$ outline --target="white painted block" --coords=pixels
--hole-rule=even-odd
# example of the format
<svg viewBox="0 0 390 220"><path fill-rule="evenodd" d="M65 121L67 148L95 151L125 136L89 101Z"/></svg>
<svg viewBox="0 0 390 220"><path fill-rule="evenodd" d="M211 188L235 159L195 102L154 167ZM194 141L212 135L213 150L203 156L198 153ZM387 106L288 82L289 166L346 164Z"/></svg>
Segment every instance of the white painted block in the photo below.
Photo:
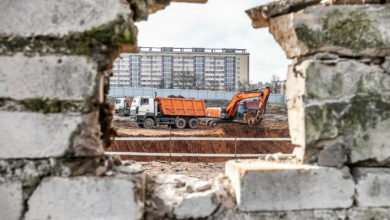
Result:
<svg viewBox="0 0 390 220"><path fill-rule="evenodd" d="M78 128L83 122L87 122L89 115L71 114L43 114L31 112L0 112L0 138L1 142L0 147L0 158L3 159L28 158L36 158L59 157L71 148L71 139L73 134L76 135ZM102 146L96 143L97 152L103 154ZM80 139L78 143L83 144Z"/></svg>
<svg viewBox="0 0 390 220"><path fill-rule="evenodd" d="M238 208L243 211L278 211L289 210L322 209L347 208L351 206L353 202L354 188L355 184L347 168L343 169L305 165L271 163L258 160L236 160L226 162L226 174L232 182L235 192Z"/></svg>
<svg viewBox="0 0 390 220"><path fill-rule="evenodd" d="M118 15L130 13L130 6L123 1L119 0L62 0L56 1L36 0L32 1L26 0L2 0L0 3L0 35L17 35L22 36L45 35L51 35L62 36L72 32L82 32L97 26L105 24L117 18Z"/></svg>
<svg viewBox="0 0 390 220"><path fill-rule="evenodd" d="M78 219L111 219L115 220L124 219L132 220L133 219L141 219L143 211L143 202L137 200L143 195L136 195L136 190L134 181L131 176L113 177L79 177L67 178L55 177L45 178L33 193L28 202L29 208L25 220L44 219L55 219L59 220Z"/></svg>
<svg viewBox="0 0 390 220"><path fill-rule="evenodd" d="M354 168L354 175L357 181L356 189L357 195L356 199L359 207L379 207L390 206L390 168Z"/></svg>
<svg viewBox="0 0 390 220"><path fill-rule="evenodd" d="M17 181L12 181L1 178L0 179L0 214L1 212L0 217L2 219L13 220L17 220L21 217L23 209L22 186L21 182Z"/></svg>
<svg viewBox="0 0 390 220"><path fill-rule="evenodd" d="M0 97L16 99L18 100L39 98L44 99L53 99L79 101L85 100L98 92L93 88L97 87L97 67L96 63L82 56L62 56L53 55L28 57L18 53L13 56L0 56Z"/></svg>

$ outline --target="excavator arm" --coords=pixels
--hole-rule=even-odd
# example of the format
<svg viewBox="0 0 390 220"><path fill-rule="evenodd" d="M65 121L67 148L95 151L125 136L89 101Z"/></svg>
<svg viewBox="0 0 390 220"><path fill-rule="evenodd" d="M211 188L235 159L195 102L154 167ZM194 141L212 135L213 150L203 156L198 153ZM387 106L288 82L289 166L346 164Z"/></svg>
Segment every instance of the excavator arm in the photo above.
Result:
<svg viewBox="0 0 390 220"><path fill-rule="evenodd" d="M255 123L260 123L261 117L265 109L265 107L267 103L270 92L270 90L268 86L264 91L252 91L237 93L231 100L226 109L227 117L225 118L229 119L233 119L237 112L238 108L238 103L243 100L245 99L258 97L262 97L259 103L259 108L255 119Z"/></svg>
<svg viewBox="0 0 390 220"><path fill-rule="evenodd" d="M261 122L262 116L262 115L265 111L265 108L268 101L268 98L270 94L270 89L271 88L267 87L263 90L262 94L262 98L260 100L259 105L255 119L255 120L254 124L257 125Z"/></svg>

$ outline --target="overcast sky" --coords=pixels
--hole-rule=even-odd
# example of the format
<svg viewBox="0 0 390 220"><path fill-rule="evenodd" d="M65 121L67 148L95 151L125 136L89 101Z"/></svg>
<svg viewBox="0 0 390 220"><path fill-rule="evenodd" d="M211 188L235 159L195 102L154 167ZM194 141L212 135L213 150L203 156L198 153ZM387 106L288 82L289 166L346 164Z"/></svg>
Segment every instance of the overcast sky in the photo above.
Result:
<svg viewBox="0 0 390 220"><path fill-rule="evenodd" d="M139 29L138 40L138 46L167 47L195 47L218 48L235 48L246 49L250 54L250 82L253 83L269 81L274 73L282 79L286 79L287 67L290 62L286 57L284 53L268 31L268 28L256 29L252 28L250 19L244 11L247 9L269 2L271 0L208 0L207 4L172 3L164 9L153 14L149 15L148 21L144 21L136 23Z"/></svg>

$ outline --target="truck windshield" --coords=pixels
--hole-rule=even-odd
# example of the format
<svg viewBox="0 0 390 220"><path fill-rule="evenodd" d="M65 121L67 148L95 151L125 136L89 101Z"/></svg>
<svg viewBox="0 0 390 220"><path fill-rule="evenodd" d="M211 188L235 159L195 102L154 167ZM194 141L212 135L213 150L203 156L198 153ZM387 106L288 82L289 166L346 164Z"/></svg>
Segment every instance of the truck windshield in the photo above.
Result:
<svg viewBox="0 0 390 220"><path fill-rule="evenodd" d="M120 101L119 99L114 102L117 104L121 103L121 99Z"/></svg>

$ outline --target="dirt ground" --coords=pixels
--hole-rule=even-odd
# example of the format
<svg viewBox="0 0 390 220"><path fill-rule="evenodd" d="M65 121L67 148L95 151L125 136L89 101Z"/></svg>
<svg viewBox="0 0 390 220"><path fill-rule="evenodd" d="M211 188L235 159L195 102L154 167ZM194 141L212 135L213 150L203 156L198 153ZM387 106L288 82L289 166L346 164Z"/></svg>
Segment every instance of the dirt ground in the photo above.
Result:
<svg viewBox="0 0 390 220"><path fill-rule="evenodd" d="M224 173L224 169L225 163L205 163L201 162L197 163L185 162L173 162L169 163L168 161L153 161L151 162L139 162L142 166L145 171L148 175L157 175L162 173L167 174L179 174L200 179L207 180L217 177L219 175Z"/></svg>
<svg viewBox="0 0 390 220"><path fill-rule="evenodd" d="M194 137L289 137L287 114L286 105L269 105L266 112L263 116L263 120L259 126L255 127L240 123L235 123L221 124L214 128L200 125L198 129L170 129L166 126L161 126L151 129L138 128L138 125L130 123L129 117L119 117L115 116L113 123L119 137L167 137L171 136L176 137L178 136L183 137L189 136ZM114 141L108 151L135 152L172 153L200 153L223 154L260 154L287 153L291 153L294 147L289 141L264 141L260 142L240 141L235 143L227 141L175 141L171 142L167 141ZM168 160L180 162L223 162L232 158L224 158L176 157L169 158L165 157L139 156L121 156L122 159L129 159L139 161L143 161Z"/></svg>

